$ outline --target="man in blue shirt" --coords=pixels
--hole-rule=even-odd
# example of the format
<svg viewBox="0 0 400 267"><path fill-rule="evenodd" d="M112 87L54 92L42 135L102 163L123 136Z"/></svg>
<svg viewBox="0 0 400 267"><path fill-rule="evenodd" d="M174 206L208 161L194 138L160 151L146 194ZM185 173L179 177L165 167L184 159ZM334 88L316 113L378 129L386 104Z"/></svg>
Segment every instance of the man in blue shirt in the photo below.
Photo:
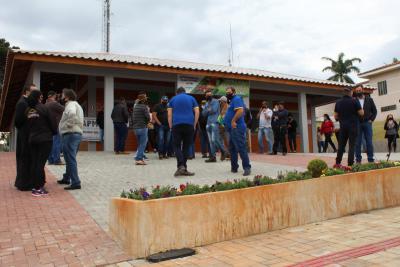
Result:
<svg viewBox="0 0 400 267"><path fill-rule="evenodd" d="M345 95L339 100L337 102L335 106L335 119L340 122L339 143L339 147L337 153L336 163L334 167L340 168L342 159L347 142L349 141L348 162L348 166L352 166L354 162L354 156L355 144L358 133L359 118L365 114L360 104L360 102L352 98L353 90L350 88L345 88Z"/></svg>
<svg viewBox="0 0 400 267"><path fill-rule="evenodd" d="M216 162L216 152L218 148L221 152L221 161L225 160L226 150L222 142L220 137L218 121L218 117L220 113L220 105L217 99L213 98L211 89L206 91L205 97L207 102L203 111L202 112L203 116L207 117L207 124L206 128L210 145L210 157L205 162L209 163L212 162Z"/></svg>
<svg viewBox="0 0 400 267"><path fill-rule="evenodd" d="M227 111L225 115L224 120L225 129L229 132L230 136L229 142L229 146L231 157L231 172L236 173L238 170L238 153L239 153L244 171L243 175L247 176L251 174L251 167L249 158L246 146L246 126L244 118L244 110L245 106L242 98L236 95L236 90L232 87L228 87L226 90L226 96L230 103Z"/></svg>
<svg viewBox="0 0 400 267"><path fill-rule="evenodd" d="M194 130L197 124L199 116L199 109L198 104L194 97L187 95L184 88L181 87L176 90L176 96L172 98L168 105L168 120L169 126L172 130L173 143L177 162L177 171L175 172L175 176L193 176L194 173L187 171L187 163L189 148L192 145L193 141Z"/></svg>

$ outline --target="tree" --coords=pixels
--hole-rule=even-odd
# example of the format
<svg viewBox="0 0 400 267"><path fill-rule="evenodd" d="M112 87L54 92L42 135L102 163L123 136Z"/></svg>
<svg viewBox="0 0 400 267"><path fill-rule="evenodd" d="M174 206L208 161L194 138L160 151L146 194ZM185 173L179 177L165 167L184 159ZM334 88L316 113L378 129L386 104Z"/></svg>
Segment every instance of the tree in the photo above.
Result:
<svg viewBox="0 0 400 267"><path fill-rule="evenodd" d="M7 39L1 38L0 39L0 90L3 84L4 75L6 60L7 54L9 49L18 49L20 48L15 46L11 47L10 48L10 43L5 40Z"/></svg>
<svg viewBox="0 0 400 267"><path fill-rule="evenodd" d="M327 71L331 71L335 74L327 79L329 80L343 82L354 84L354 82L350 77L348 74L352 72L359 73L360 73L360 69L353 64L357 62L360 63L362 59L358 58L344 59L344 54L343 52L338 55L338 59L334 60L328 57L322 57L323 61L324 60L330 61L331 65L326 67L322 70L323 72Z"/></svg>

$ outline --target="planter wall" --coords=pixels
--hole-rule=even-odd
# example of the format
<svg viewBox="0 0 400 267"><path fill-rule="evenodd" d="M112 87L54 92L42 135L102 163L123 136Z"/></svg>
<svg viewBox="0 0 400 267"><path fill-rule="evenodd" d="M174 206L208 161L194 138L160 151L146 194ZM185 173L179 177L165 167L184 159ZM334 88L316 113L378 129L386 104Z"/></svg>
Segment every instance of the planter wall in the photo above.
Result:
<svg viewBox="0 0 400 267"><path fill-rule="evenodd" d="M138 258L169 249L198 246L270 231L339 217L351 214L370 210L400 205L400 167L386 169L356 173L278 184L221 192L145 201L141 201L118 198L111 199L109 224L111 233L131 256Z"/></svg>

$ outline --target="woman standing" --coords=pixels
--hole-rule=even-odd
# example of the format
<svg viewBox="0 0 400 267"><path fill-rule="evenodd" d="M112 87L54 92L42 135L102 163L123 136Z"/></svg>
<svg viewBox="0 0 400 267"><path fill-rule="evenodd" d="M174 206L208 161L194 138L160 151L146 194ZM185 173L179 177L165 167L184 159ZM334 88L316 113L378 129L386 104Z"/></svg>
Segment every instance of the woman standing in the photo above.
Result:
<svg viewBox="0 0 400 267"><path fill-rule="evenodd" d="M328 146L328 144L330 144L336 154L337 150L331 138L334 131L334 125L328 114L324 114L324 121L321 126L321 133L324 134L325 138L325 143L323 152L326 153Z"/></svg>
<svg viewBox="0 0 400 267"><path fill-rule="evenodd" d="M137 152L135 158L135 165L146 165L145 160L144 152L147 144L148 138L148 124L150 121L150 113L149 109L147 105L147 97L145 92L140 92L137 100L133 108L133 119L132 126L137 139Z"/></svg>
<svg viewBox="0 0 400 267"><path fill-rule="evenodd" d="M57 134L57 124L54 117L50 117L47 107L41 103L42 97L42 93L38 90L32 91L27 100L28 102L27 117L29 128L29 143L31 154L31 161L30 176L32 180L33 187L32 192L32 196L41 196L49 193L44 189L45 179L45 174L44 167L52 148L53 139L53 135Z"/></svg>
<svg viewBox="0 0 400 267"><path fill-rule="evenodd" d="M385 137L388 141L388 157L392 151L392 146L393 148L393 153L394 151L395 153L397 144L396 139L399 137L398 132L398 124L394 119L392 114L389 114L386 119L386 121L384 127L385 132L386 130Z"/></svg>

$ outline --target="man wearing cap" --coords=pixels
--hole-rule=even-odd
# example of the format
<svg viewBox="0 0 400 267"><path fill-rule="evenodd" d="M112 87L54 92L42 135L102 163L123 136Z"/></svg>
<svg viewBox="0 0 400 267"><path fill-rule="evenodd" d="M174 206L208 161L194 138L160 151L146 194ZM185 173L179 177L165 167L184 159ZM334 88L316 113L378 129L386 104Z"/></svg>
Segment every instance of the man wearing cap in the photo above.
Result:
<svg viewBox="0 0 400 267"><path fill-rule="evenodd" d="M168 105L168 120L169 126L172 130L172 132L175 154L177 161L177 171L175 172L175 176L193 176L194 172L189 172L187 168L187 161L189 154L189 148L193 142L194 131L198 122L199 114L199 109L198 104L194 97L188 95L183 87L179 87L176 92L176 96L172 98Z"/></svg>
<svg viewBox="0 0 400 267"><path fill-rule="evenodd" d="M240 155L242 162L242 166L244 171L243 175L247 176L251 174L251 167L247 149L246 146L246 126L244 118L244 111L245 105L242 98L236 94L236 90L232 87L228 87L226 90L226 96L230 103L224 118L225 129L229 132L230 136L229 146L231 159L231 172L236 173L238 170L238 154Z"/></svg>
<svg viewBox="0 0 400 267"><path fill-rule="evenodd" d="M212 90L207 90L205 97L207 102L203 111L202 110L202 115L207 117L207 126L206 126L209 142L210 140L210 157L205 162L209 163L212 162L216 162L216 151L219 149L221 152L221 161L225 160L226 150L220 138L218 123L218 117L220 113L220 108L219 101L212 96Z"/></svg>
<svg viewBox="0 0 400 267"><path fill-rule="evenodd" d="M276 125L276 133L274 136L273 153L271 154L276 155L278 150L279 145L281 145L282 149L282 154L285 156L287 153L286 138L287 130L288 116L288 112L285 108L284 106L284 102L280 101L278 105L278 109L274 114L274 118Z"/></svg>
<svg viewBox="0 0 400 267"><path fill-rule="evenodd" d="M64 106L57 102L56 97L57 99L57 94L53 91L49 91L48 93L48 97L45 106L48 108L49 112L50 118L54 120L54 125L58 126L64 111ZM61 136L58 131L57 134L53 135L53 140L52 149L48 159L48 163L51 165L53 164L57 165L61 165L63 164L60 157L61 151Z"/></svg>
<svg viewBox="0 0 400 267"><path fill-rule="evenodd" d="M354 163L354 154L355 144L358 132L359 117L364 115L364 112L360 104L360 102L353 98L352 99L353 92L352 88L345 88L345 95L339 100L337 102L335 106L335 111L334 115L335 119L339 121L340 125L340 131L339 133L340 137L339 148L337 152L336 163L333 167L340 168L342 159L347 142L349 141L348 160L348 166L352 166Z"/></svg>
<svg viewBox="0 0 400 267"><path fill-rule="evenodd" d="M168 123L168 113L167 109L168 101L169 100L167 96L163 96L161 99L161 103L155 105L152 114L155 125L157 136L158 151L160 160L168 158L168 149L171 138L171 132Z"/></svg>

